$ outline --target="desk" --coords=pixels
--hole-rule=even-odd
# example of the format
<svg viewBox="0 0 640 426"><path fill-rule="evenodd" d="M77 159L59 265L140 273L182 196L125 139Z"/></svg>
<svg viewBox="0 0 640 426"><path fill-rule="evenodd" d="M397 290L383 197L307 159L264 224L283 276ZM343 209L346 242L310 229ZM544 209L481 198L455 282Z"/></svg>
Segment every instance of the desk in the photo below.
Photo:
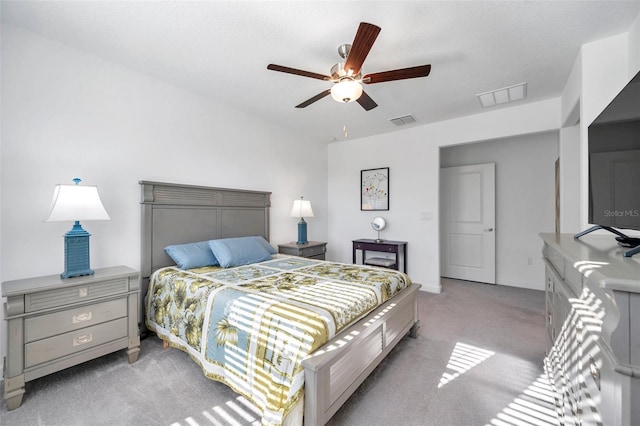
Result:
<svg viewBox="0 0 640 426"><path fill-rule="evenodd" d="M360 239L356 240L353 240L353 264L357 263L357 252L358 250L362 251L362 263L367 264L367 251L370 251L395 254L395 263L387 267L398 270L402 272L406 273L407 269L406 260L407 248L407 242L386 240L379 241L372 239Z"/></svg>

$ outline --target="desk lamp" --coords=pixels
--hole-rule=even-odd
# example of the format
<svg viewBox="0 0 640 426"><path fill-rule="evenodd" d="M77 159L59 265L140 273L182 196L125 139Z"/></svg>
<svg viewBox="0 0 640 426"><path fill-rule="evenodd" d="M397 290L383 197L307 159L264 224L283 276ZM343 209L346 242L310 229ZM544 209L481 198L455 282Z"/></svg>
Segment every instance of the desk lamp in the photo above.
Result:
<svg viewBox="0 0 640 426"><path fill-rule="evenodd" d="M90 268L89 240L90 234L81 227L79 220L111 220L101 201L96 186L79 185L81 179L73 178L75 185L56 185L49 213L44 222L75 221L72 229L65 234L65 271L61 274L61 278L67 278L95 274Z"/></svg>
<svg viewBox="0 0 640 426"><path fill-rule="evenodd" d="M293 206L290 215L292 217L298 217L301 219L298 223L298 237L297 244L308 244L307 235L307 224L304 219L304 217L314 217L310 202L300 197L300 200L294 200Z"/></svg>

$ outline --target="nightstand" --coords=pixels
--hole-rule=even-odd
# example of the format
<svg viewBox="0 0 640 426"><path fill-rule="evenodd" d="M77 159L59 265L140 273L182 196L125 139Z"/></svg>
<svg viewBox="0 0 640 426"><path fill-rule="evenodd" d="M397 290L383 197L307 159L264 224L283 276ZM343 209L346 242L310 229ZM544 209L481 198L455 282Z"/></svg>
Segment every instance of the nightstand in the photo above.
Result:
<svg viewBox="0 0 640 426"><path fill-rule="evenodd" d="M2 282L2 296L7 298L5 305L5 319L7 323L7 353L4 366L4 394L9 411L21 406L26 382L127 347L128 361L133 364L138 358L140 343L138 331L138 313L140 285L139 272L124 266L96 269L94 275L63 279L56 275Z"/></svg>
<svg viewBox="0 0 640 426"><path fill-rule="evenodd" d="M278 244L279 253L308 258L321 260L325 260L326 247L327 243L325 242L310 241L306 244L299 244L292 242L285 244Z"/></svg>

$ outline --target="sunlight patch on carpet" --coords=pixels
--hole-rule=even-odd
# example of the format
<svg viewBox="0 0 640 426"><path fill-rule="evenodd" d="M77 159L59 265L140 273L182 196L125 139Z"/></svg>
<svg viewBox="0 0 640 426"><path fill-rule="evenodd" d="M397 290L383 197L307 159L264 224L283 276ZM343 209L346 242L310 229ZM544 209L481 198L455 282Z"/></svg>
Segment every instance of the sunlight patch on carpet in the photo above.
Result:
<svg viewBox="0 0 640 426"><path fill-rule="evenodd" d="M543 373L526 389L488 423L487 426L558 426L559 422L554 408L555 404L554 399L549 382Z"/></svg>
<svg viewBox="0 0 640 426"><path fill-rule="evenodd" d="M261 421L261 416L257 409L242 396L236 398L202 412L202 416L208 421L203 424L198 423L191 417L185 418L183 422L175 422L170 426L202 426L206 425L223 426L229 426L260 425Z"/></svg>
<svg viewBox="0 0 640 426"><path fill-rule="evenodd" d="M481 363L495 354L494 352L463 343L457 342L453 350L446 367L449 371L445 371L440 379L438 386L440 388Z"/></svg>

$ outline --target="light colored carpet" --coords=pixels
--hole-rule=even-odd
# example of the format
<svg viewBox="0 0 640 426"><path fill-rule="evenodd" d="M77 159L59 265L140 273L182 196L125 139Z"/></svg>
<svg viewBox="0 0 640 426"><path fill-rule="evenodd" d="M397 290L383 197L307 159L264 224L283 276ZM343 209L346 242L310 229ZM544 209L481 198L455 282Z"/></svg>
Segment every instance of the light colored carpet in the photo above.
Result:
<svg viewBox="0 0 640 426"><path fill-rule="evenodd" d="M329 425L484 425L533 424L546 426L556 424L547 383L541 380L545 341L544 308L544 292L444 279L442 293L438 295L423 292L419 295L421 326L417 340L406 336L330 421ZM0 407L0 425L176 425L187 426L260 424L259 416L246 401L221 384L203 377L199 367L184 353L176 349L162 350L160 341L155 336L143 340L139 361L130 365L121 351L28 383L22 407L9 412L4 401Z"/></svg>
<svg viewBox="0 0 640 426"><path fill-rule="evenodd" d="M545 292L515 288L443 279L443 291L440 295L421 293L419 310L422 325L417 339L405 338L328 424L335 425L376 425L381 424L426 425L509 425L519 424L544 426L557 424L547 382L544 378L542 365L545 345Z"/></svg>

